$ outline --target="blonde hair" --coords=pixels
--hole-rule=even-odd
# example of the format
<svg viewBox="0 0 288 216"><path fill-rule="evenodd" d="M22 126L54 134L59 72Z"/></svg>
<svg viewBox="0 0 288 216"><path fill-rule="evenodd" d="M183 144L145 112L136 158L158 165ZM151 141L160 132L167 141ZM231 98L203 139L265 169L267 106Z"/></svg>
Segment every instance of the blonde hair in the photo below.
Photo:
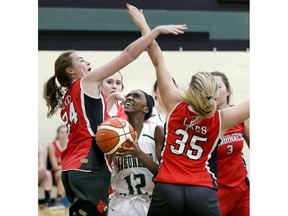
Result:
<svg viewBox="0 0 288 216"><path fill-rule="evenodd" d="M195 118L193 119L192 124L193 125L197 124L205 118L208 118L212 116L215 112L217 108L217 104L215 100L218 96L218 85L214 78L210 73L206 72L199 72L192 76L189 86L187 90L183 95L183 101L192 107L192 108L197 114Z"/></svg>
<svg viewBox="0 0 288 216"><path fill-rule="evenodd" d="M118 71L108 77L105 78L101 80L101 82L100 83L102 87L103 85L103 81L113 75L117 73L119 73L121 78L121 91L125 90L124 89L123 79L124 79L123 75L122 75L121 71Z"/></svg>

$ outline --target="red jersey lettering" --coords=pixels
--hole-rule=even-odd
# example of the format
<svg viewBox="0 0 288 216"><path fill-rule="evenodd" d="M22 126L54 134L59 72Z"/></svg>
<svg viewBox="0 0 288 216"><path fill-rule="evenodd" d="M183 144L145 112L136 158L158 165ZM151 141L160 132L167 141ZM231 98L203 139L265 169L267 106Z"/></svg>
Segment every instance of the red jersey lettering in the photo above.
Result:
<svg viewBox="0 0 288 216"><path fill-rule="evenodd" d="M237 125L230 129L224 134L221 142L218 147L217 158L218 156L218 177L217 181L220 187L222 185L232 187L238 186L247 176L247 172L244 159L242 153L244 142L243 133L244 127L244 123L240 123L242 124Z"/></svg>

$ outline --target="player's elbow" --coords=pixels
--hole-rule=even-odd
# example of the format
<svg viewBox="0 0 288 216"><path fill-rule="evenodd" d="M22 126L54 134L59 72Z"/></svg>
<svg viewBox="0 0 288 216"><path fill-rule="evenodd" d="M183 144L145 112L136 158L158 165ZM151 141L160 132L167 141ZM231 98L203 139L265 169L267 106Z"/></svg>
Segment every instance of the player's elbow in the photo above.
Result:
<svg viewBox="0 0 288 216"><path fill-rule="evenodd" d="M140 53L136 51L132 47L128 47L124 50L124 54L129 61L130 62L134 61L141 53Z"/></svg>

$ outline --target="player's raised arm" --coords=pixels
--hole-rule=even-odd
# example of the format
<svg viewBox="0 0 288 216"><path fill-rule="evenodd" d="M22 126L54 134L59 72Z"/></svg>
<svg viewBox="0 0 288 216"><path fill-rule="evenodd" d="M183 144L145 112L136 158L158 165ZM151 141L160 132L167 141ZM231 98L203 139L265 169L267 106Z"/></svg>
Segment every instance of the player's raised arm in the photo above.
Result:
<svg viewBox="0 0 288 216"><path fill-rule="evenodd" d="M154 40L151 44L147 49L148 53L153 64L156 70L156 74L160 92L163 102L168 113L174 108L175 104L182 100L179 91L175 85L173 81L169 71L167 67L161 50L156 41ZM127 5L128 12L132 19L136 25L141 31L142 35L150 34L151 31L147 23L142 10L139 11L136 7L128 4ZM183 34L185 29L187 29L187 25L179 25L177 29L173 29L175 35ZM173 26L175 25L170 25Z"/></svg>
<svg viewBox="0 0 288 216"><path fill-rule="evenodd" d="M250 105L250 101L248 100L231 107L227 108L221 110L221 115L222 125L221 130L222 128L222 133L223 135L226 131L227 130L232 127L243 122L249 118L250 114L250 108L249 110Z"/></svg>
<svg viewBox="0 0 288 216"><path fill-rule="evenodd" d="M118 71L136 59L148 46L155 38L161 34L177 34L178 32L182 27L181 25L161 25L163 26L158 26L152 30L149 34L143 36L135 41L125 48L123 52L115 58L110 61L107 63L93 70L85 77L85 81L83 80L85 83L97 82L109 76Z"/></svg>

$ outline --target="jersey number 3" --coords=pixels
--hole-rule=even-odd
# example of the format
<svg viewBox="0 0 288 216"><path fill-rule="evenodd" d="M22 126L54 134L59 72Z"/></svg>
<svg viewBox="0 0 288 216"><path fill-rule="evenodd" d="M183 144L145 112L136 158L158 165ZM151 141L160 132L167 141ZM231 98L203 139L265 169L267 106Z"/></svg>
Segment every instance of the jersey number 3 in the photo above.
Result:
<svg viewBox="0 0 288 216"><path fill-rule="evenodd" d="M173 154L179 155L184 154L186 154L188 158L193 159L191 160L196 160L200 159L203 153L203 148L199 145L197 145L198 140L199 141L203 142L207 142L207 138L202 137L195 135L193 135L190 141L190 145L191 149L187 149L186 153L185 151L184 153L186 144L189 139L189 135L187 131L182 129L177 129L175 132L175 134L179 136L180 134L182 137L182 139L176 139L175 144L176 144L180 145L176 149L175 145L171 145L170 148Z"/></svg>

